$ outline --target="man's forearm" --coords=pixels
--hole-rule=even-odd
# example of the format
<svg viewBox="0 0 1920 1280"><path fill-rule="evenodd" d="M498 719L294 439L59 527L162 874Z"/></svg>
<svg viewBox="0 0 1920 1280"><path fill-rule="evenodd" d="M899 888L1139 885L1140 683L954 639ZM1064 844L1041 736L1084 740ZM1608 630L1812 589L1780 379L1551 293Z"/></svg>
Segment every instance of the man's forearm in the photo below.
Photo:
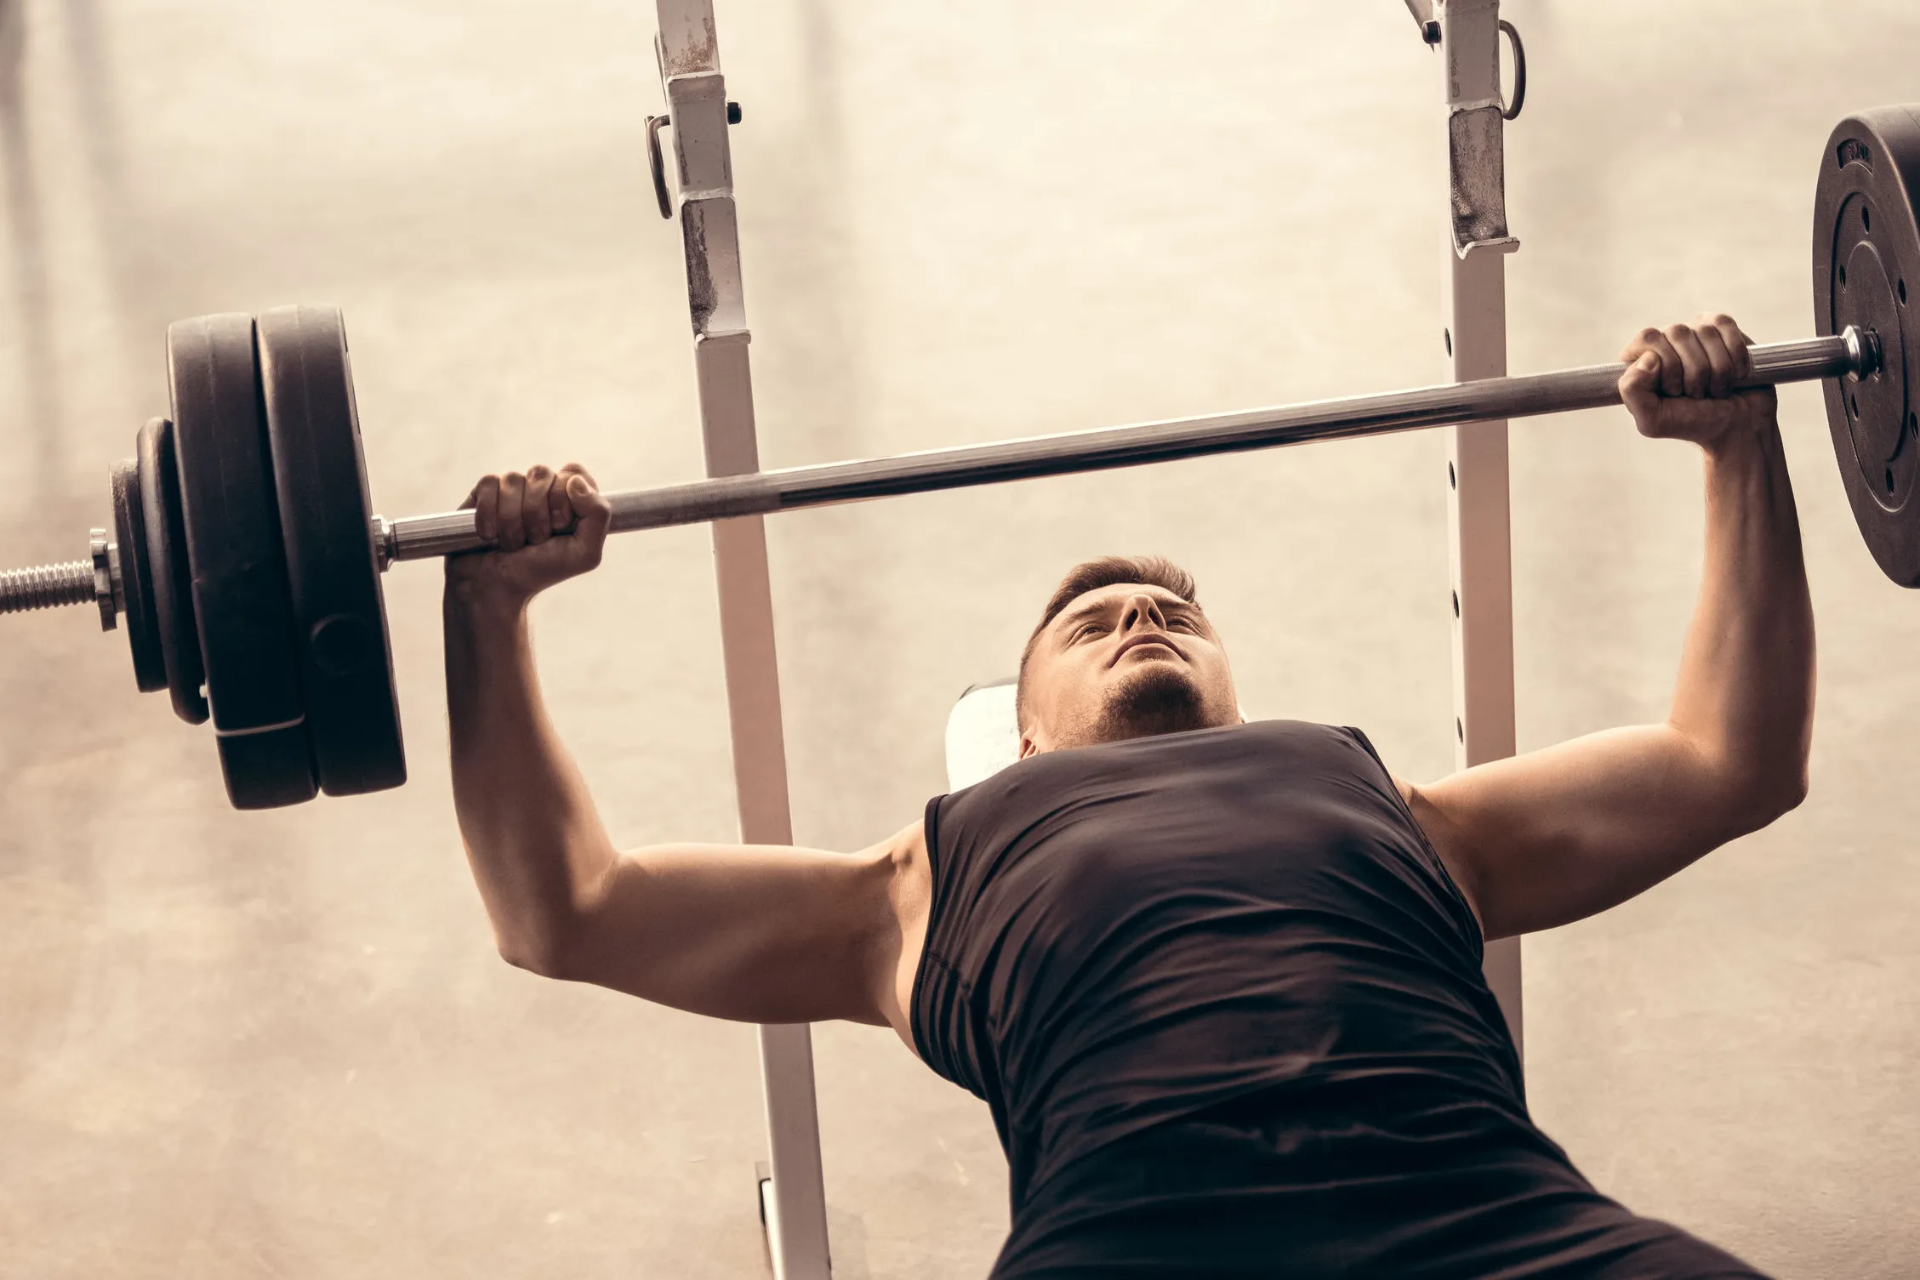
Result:
<svg viewBox="0 0 1920 1280"><path fill-rule="evenodd" d="M543 972L555 971L585 895L602 880L617 857L578 769L558 739L541 701L524 604L472 599L456 588L448 591L444 606L453 791L460 829L502 952L511 962Z"/></svg>
<svg viewBox="0 0 1920 1280"><path fill-rule="evenodd" d="M1737 806L1757 805L1763 821L1796 804L1803 794L1815 688L1814 629L1794 501L1778 426L1771 421L1718 440L1706 453L1706 531L1703 579L1699 600L1686 641L1670 719L1731 784L1730 801Z"/></svg>

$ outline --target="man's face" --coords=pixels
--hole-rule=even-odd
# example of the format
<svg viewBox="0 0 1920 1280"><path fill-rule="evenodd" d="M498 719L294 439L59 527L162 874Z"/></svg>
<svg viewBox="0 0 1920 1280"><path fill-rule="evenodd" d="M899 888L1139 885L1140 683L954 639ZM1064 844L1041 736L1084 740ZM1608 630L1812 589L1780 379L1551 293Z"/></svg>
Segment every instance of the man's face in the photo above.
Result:
<svg viewBox="0 0 1920 1280"><path fill-rule="evenodd" d="M1126 583L1097 589L1075 598L1040 634L1028 658L1024 679L1025 722L1022 726L1021 755L1241 722L1227 657L1203 611L1162 587Z"/></svg>

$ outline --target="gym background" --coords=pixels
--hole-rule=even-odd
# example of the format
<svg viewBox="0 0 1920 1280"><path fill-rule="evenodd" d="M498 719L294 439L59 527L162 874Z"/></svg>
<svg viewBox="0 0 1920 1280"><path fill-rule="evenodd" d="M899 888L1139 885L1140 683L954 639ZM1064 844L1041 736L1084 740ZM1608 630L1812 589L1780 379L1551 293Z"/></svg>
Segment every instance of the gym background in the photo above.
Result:
<svg viewBox="0 0 1920 1280"><path fill-rule="evenodd" d="M752 1175L765 1143L752 1030L536 979L500 962L460 853L447 784L436 570L416 567L386 580L414 779L403 791L260 814L228 809L209 737L133 691L125 646L77 610L7 619L0 683L0 1277L743 1276L765 1267ZM730 94L763 465L790 465L1441 381L1442 159L1434 63L1399 2L1178 7L721 0L718 20ZM678 232L655 213L641 121L661 108L646 3L0 3L0 456L7 563L71 558L71 531L106 520L106 466L165 403L164 325L203 312L327 300L345 309L376 508L391 515L445 509L485 470L581 459L612 488L670 483L702 474ZM1625 907L1525 943L1528 1087L1535 1114L1601 1189L1790 1277L1908 1277L1920 1252L1920 797L1910 779L1920 728L1920 598L1883 580L1861 544L1837 479L1816 385L1780 390L1819 627L1821 688L1809 801ZM797 839L856 848L900 827L944 784L941 726L965 685L1008 674L1045 591L1074 560L1105 551L1163 551L1195 570L1253 713L1362 725L1403 777L1430 779L1452 764L1443 438L1427 433L788 514L769 521ZM1526 113L1507 129L1510 367L1518 373L1610 359L1636 326L1724 308L1762 342L1810 333L1808 242L1820 146L1848 110L1920 98L1920 16L1904 3L1512 0L1530 60ZM1664 713L1698 574L1701 509L1694 451L1641 440L1618 408L1513 426L1513 534L1520 749ZM536 638L553 708L621 842L732 838L735 822L708 531L696 526L614 540L600 572L539 605ZM814 1039L836 1277L978 1277L1005 1232L1005 1172L984 1107L920 1067L885 1030L826 1024Z"/></svg>

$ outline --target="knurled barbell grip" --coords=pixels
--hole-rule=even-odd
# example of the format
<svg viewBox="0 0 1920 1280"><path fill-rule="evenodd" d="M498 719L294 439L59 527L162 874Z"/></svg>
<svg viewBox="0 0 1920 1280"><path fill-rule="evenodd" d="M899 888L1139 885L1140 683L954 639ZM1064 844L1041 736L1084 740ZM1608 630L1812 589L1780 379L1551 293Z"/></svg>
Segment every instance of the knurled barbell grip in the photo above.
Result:
<svg viewBox="0 0 1920 1280"><path fill-rule="evenodd" d="M1474 421L1520 418L1617 404L1622 363L1613 363L1539 374L1512 376L1219 415L1061 434L873 459L721 477L663 488L609 492L612 533L664 527L908 494L1175 460L1188 457L1374 435ZM1752 347L1753 374L1739 385L1746 388L1840 376L1870 377L1879 371L1881 356L1877 335L1850 327L1836 336ZM375 540L382 563L444 556L482 548L471 510L386 521L375 517Z"/></svg>

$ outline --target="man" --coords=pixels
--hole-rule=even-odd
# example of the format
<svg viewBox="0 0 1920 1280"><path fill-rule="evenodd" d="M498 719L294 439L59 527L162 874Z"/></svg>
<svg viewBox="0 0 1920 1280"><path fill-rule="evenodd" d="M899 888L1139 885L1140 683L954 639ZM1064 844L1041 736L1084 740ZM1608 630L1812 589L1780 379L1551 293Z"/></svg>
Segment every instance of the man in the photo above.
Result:
<svg viewBox="0 0 1920 1280"><path fill-rule="evenodd" d="M537 591L597 565L610 513L579 467L485 478L470 499L492 551L449 561L445 610L453 772L460 827L504 958L521 967L717 1017L771 1023L841 1019L888 1026L934 1070L988 1100L1010 1163L1013 1224L994 1277L1755 1277L1753 1270L1672 1226L1636 1217L1595 1191L1527 1117L1515 1048L1480 971L1482 941L1560 925L1612 907L1795 806L1804 794L1814 683L1812 619L1772 391L1731 392L1749 366L1748 339L1725 315L1641 333L1626 348L1621 394L1644 435L1692 440L1706 453L1705 577L1667 722L1593 735L1415 787L1391 778L1359 731L1285 721L1242 724L1227 659L1186 575L1162 561L1103 560L1076 569L1049 603L1021 661L1021 761L968 790L937 798L899 834L856 854L764 847L668 846L618 853L542 708L525 621Z"/></svg>

